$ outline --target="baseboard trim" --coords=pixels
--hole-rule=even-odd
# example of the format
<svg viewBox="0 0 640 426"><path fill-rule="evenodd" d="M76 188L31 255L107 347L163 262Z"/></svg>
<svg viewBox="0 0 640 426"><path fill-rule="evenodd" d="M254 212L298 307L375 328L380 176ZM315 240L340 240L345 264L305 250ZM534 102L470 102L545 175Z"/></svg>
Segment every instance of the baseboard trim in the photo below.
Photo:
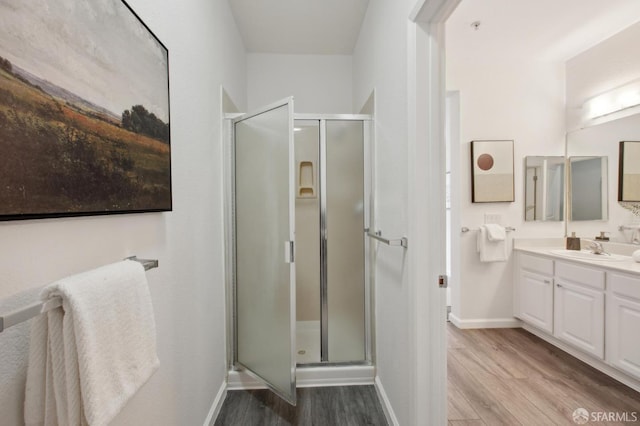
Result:
<svg viewBox="0 0 640 426"><path fill-rule="evenodd" d="M388 424L394 426L399 426L399 423L389 400L379 377L375 377L374 384L377 393L383 409Z"/></svg>
<svg viewBox="0 0 640 426"><path fill-rule="evenodd" d="M221 409L227 394L227 385L226 381L222 383L209 411L204 423L204 426L213 426L214 423Z"/></svg>
<svg viewBox="0 0 640 426"><path fill-rule="evenodd" d="M450 313L449 318L450 322L460 329L468 329L491 328L522 328L522 322L515 318L482 319L461 319L452 313Z"/></svg>
<svg viewBox="0 0 640 426"><path fill-rule="evenodd" d="M600 371L618 381L628 386L638 392L640 392L640 380L636 380L622 372L607 364L603 361L581 351L548 334L547 333L527 324L523 324L522 328L532 334L568 353L583 362Z"/></svg>
<svg viewBox="0 0 640 426"><path fill-rule="evenodd" d="M345 386L358 385L373 385L375 376L375 367L371 366L340 366L336 367L301 367L296 370L297 387ZM267 387L262 383L243 371L229 371L227 390L263 389Z"/></svg>

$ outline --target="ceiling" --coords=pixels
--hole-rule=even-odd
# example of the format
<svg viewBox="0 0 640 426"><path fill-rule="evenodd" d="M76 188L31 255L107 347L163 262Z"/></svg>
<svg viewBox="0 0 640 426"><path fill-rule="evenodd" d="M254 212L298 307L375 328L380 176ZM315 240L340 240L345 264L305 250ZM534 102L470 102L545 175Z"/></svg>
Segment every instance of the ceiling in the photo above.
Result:
<svg viewBox="0 0 640 426"><path fill-rule="evenodd" d="M463 0L447 22L447 50L489 58L494 55L536 57L542 60L564 61L591 47L640 20L640 0ZM369 2L364 0L228 0L247 51L253 53L311 54L352 54ZM471 24L480 20L480 28L476 31Z"/></svg>
<svg viewBox="0 0 640 426"><path fill-rule="evenodd" d="M228 0L247 51L254 53L313 54L352 54L355 47L369 0Z"/></svg>
<svg viewBox="0 0 640 426"><path fill-rule="evenodd" d="M635 0L463 0L446 23L447 51L482 56L489 58L495 55L516 57L521 56L536 57L541 60L566 61L629 26L640 21L640 1ZM476 31L471 23L480 21L480 28Z"/></svg>

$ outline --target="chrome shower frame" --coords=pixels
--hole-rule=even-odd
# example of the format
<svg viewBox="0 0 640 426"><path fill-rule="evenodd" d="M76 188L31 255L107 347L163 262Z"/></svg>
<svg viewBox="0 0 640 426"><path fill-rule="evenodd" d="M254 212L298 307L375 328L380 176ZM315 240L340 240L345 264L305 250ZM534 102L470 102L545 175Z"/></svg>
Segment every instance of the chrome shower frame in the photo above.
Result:
<svg viewBox="0 0 640 426"><path fill-rule="evenodd" d="M320 184L318 194L320 202L320 268L321 334L321 363L297 364L298 368L325 366L366 365L373 365L375 361L374 274L373 266L374 246L366 235L366 231L374 221L374 193L375 177L374 173L375 155L374 121L372 115L362 114L305 114L293 113L294 120L311 120L320 122L319 160ZM364 280L365 328L365 359L361 361L345 362L328 362L328 284L326 274L327 267L326 198L326 122L331 120L344 121L363 121L364 187L364 228L362 233L365 262ZM236 293L235 256L236 245L235 238L235 190L234 186L235 162L233 119L243 114L225 114L223 125L223 163L224 206L225 284L227 349L227 365L229 370L234 370L237 359L236 349L237 345L237 314L235 310Z"/></svg>

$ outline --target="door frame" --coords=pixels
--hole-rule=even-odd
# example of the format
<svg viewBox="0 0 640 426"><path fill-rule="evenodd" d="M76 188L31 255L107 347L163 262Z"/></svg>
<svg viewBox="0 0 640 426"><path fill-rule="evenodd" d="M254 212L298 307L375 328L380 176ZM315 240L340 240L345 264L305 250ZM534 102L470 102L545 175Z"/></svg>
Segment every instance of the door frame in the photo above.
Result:
<svg viewBox="0 0 640 426"><path fill-rule="evenodd" d="M445 37L444 24L461 0L418 0L409 16L408 56L409 64L408 95L409 147L408 151L409 177L409 237L412 242L412 248L409 252L409 286L412 335L410 352L414 369L412 388L413 397L410 416L413 424L443 425L447 423L447 393L446 330L446 291L438 286L438 276L446 271L445 258L446 246L444 229L446 225L445 208L445 142L444 138L445 116Z"/></svg>

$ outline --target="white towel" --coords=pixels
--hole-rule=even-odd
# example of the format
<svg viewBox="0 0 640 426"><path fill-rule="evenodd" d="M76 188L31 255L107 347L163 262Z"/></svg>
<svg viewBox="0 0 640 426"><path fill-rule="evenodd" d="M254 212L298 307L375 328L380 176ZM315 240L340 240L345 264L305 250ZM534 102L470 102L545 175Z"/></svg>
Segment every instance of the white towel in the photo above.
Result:
<svg viewBox="0 0 640 426"><path fill-rule="evenodd" d="M489 241L504 241L506 238L506 230L503 226L496 224L485 224L484 226L487 232L487 237Z"/></svg>
<svg viewBox="0 0 640 426"><path fill-rule="evenodd" d="M83 425L100 426L107 425L121 410L129 399L148 379L159 366L156 350L155 324L149 291L143 266L137 262L127 260L63 279L46 287L41 294L41 299L46 301L56 297L62 297L62 306L36 318L32 324L25 402L25 425Z"/></svg>
<svg viewBox="0 0 640 426"><path fill-rule="evenodd" d="M479 254L481 262L498 262L507 261L508 257L507 246L507 242L506 238L501 240L491 241L489 238L489 232L486 225L482 225L479 230L477 241L477 250Z"/></svg>

